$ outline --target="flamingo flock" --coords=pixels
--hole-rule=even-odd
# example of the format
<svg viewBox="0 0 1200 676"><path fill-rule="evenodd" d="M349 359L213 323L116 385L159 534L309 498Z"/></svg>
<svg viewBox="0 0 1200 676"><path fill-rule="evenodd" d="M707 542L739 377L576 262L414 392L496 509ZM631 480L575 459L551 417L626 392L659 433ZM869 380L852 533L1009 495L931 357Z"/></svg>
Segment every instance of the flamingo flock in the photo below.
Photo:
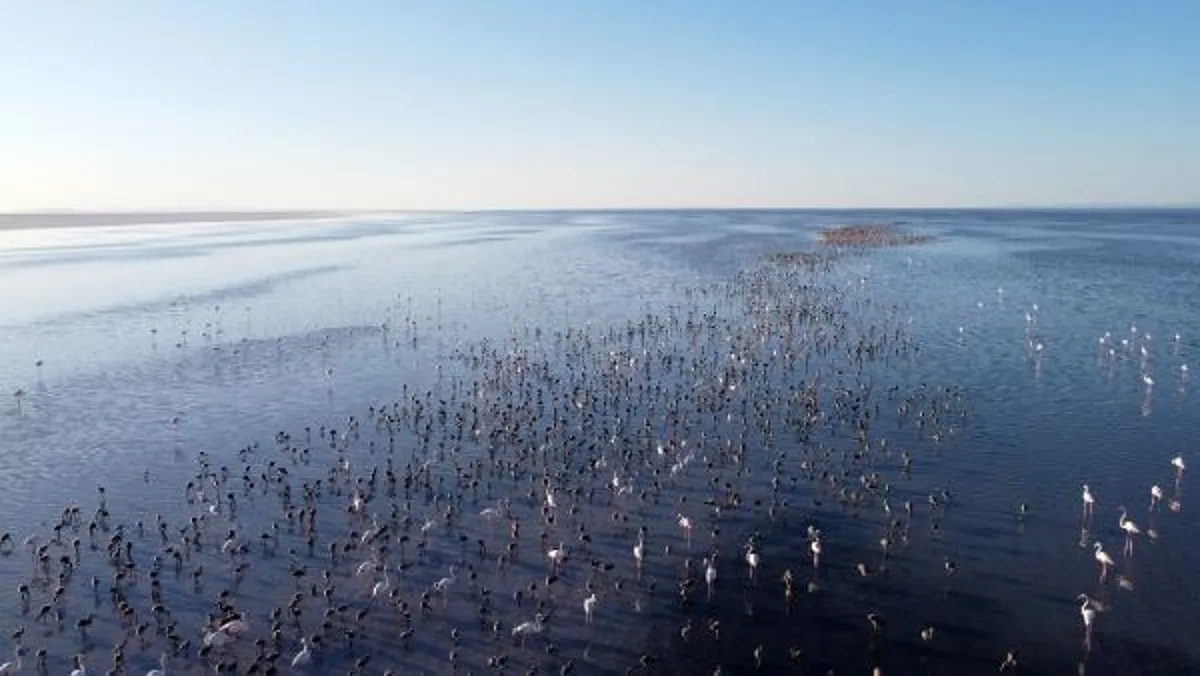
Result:
<svg viewBox="0 0 1200 676"><path fill-rule="evenodd" d="M103 487L66 505L46 524L22 523L0 536L0 555L22 580L11 594L11 655L0 673L354 673L680 673L706 659L705 671L823 673L837 666L822 654L821 603L846 603L855 619L846 633L878 674L911 642L924 665L937 661L955 628L885 607L889 585L927 587L933 604L965 604L977 562L956 540L973 495L939 484L938 471L970 424L970 394L955 384L905 381L892 370L919 362L920 348L900 310L871 300L864 277L849 288L833 279L851 253L755 260L732 279L685 289L680 302L613 325L588 323L559 330L520 326L501 339L461 341L436 355L436 379L397 384L397 398L288 430L229 453L197 449L184 457L188 468L176 505L117 510ZM1112 510L1103 481L1081 486L1083 542L1099 567L1098 591L1077 596L1086 653L1105 643L1100 614L1114 610L1106 589L1133 590L1132 560L1160 537L1161 519L1182 512L1185 462L1181 453L1152 487L1145 517L1118 505L1115 521L1095 518ZM1048 353L1038 305L1025 310L1029 355L1040 368ZM1147 398L1153 386L1150 353L1103 337L1101 349L1139 358ZM397 341L418 353L427 328L410 314ZM1022 651L1007 645L995 652L991 670L1017 671ZM1013 514L1022 531L1040 526L1023 500ZM1121 553L1107 551L1099 538L1123 537ZM335 388L335 371L323 366L315 379ZM778 631L746 634L762 618ZM25 391L17 390L18 413L29 416ZM1130 328L1143 348L1151 336Z"/></svg>

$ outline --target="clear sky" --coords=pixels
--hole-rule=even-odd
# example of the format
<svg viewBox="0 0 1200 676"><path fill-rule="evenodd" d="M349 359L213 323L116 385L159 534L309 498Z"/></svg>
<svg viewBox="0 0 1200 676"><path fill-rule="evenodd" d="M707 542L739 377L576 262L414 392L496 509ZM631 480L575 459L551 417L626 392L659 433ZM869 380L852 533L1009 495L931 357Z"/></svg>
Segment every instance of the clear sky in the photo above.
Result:
<svg viewBox="0 0 1200 676"><path fill-rule="evenodd" d="M749 206L977 206L1200 203L1200 0L724 0L377 0L53 0L11 0L0 3L0 211L44 209L479 208Z"/></svg>

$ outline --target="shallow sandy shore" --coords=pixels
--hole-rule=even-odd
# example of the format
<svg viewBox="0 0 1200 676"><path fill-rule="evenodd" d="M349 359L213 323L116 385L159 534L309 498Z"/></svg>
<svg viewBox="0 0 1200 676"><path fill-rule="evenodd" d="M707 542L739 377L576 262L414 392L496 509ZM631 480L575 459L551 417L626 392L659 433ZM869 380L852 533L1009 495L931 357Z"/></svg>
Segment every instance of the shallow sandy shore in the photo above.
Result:
<svg viewBox="0 0 1200 676"><path fill-rule="evenodd" d="M240 212L234 211L200 212L138 212L96 213L88 212L0 213L0 230L59 228L72 227L105 227L126 225L250 221L263 221L326 218L341 215L336 212L295 211L278 211Z"/></svg>

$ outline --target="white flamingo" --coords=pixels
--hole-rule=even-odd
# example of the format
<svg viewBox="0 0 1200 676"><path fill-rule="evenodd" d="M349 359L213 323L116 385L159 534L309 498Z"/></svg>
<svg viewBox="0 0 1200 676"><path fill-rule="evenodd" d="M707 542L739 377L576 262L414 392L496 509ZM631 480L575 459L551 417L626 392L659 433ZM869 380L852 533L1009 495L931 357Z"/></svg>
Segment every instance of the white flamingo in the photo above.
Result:
<svg viewBox="0 0 1200 676"><path fill-rule="evenodd" d="M692 521L686 516L682 514L677 514L677 524L684 530L688 547L691 548Z"/></svg>
<svg viewBox="0 0 1200 676"><path fill-rule="evenodd" d="M519 638L522 644L529 635L540 634L544 631L544 623L545 616L539 612L532 621L526 621L516 626L512 630L512 637Z"/></svg>
<svg viewBox="0 0 1200 676"><path fill-rule="evenodd" d="M382 531L377 516L372 515L372 526L365 529L360 538L360 546L365 547Z"/></svg>
<svg viewBox="0 0 1200 676"><path fill-rule="evenodd" d="M1181 480L1185 469L1187 468L1181 454L1172 459L1171 463L1176 471L1176 478L1177 482Z"/></svg>
<svg viewBox="0 0 1200 676"><path fill-rule="evenodd" d="M19 673L22 667L22 657L24 653L24 649L18 646L14 651L14 660L0 664L0 676L9 676Z"/></svg>
<svg viewBox="0 0 1200 676"><path fill-rule="evenodd" d="M1151 500L1149 509L1152 511L1156 508L1158 503L1162 500L1163 494L1161 487L1157 485L1153 485L1150 490Z"/></svg>
<svg viewBox="0 0 1200 676"><path fill-rule="evenodd" d="M547 552L547 556L556 572L561 564L567 560L568 552L563 543L560 542L558 547Z"/></svg>
<svg viewBox="0 0 1200 676"><path fill-rule="evenodd" d="M218 631L230 636L237 636L249 632L250 626L247 613L242 611L237 618L228 621L224 623L219 627Z"/></svg>
<svg viewBox="0 0 1200 676"><path fill-rule="evenodd" d="M591 593L583 602L583 607L585 615L586 624L592 624L594 612L598 601L597 597L595 593Z"/></svg>
<svg viewBox="0 0 1200 676"><path fill-rule="evenodd" d="M1115 563L1111 556L1104 551L1101 542L1098 541L1094 543L1094 557L1101 566L1100 583L1105 582L1110 567L1115 566Z"/></svg>
<svg viewBox="0 0 1200 676"><path fill-rule="evenodd" d="M1094 622L1097 612L1090 598L1085 594L1081 594L1076 598L1083 601L1080 607L1080 612L1085 631L1084 640L1085 649L1090 650L1092 642L1092 635Z"/></svg>
<svg viewBox="0 0 1200 676"><path fill-rule="evenodd" d="M308 637L301 637L302 649L296 653L292 660L291 665L293 669L297 669L306 666L311 663L312 657L312 653L310 647Z"/></svg>
<svg viewBox="0 0 1200 676"><path fill-rule="evenodd" d="M456 572L457 568L454 564L449 567L449 576L439 579L433 586L433 590L437 593L444 594L450 585L452 585L456 580Z"/></svg>
<svg viewBox="0 0 1200 676"><path fill-rule="evenodd" d="M147 672L145 676L166 676L166 664L168 656L166 653L161 653L159 660L159 668Z"/></svg>
<svg viewBox="0 0 1200 676"><path fill-rule="evenodd" d="M355 577L362 577L378 569L380 563L374 558L370 558L361 563L356 570Z"/></svg>
<svg viewBox="0 0 1200 676"><path fill-rule="evenodd" d="M1124 551L1126 556L1132 555L1133 547L1133 537L1141 532L1138 526L1131 520L1127 519L1127 511L1125 507L1120 507L1121 513L1119 520L1119 527L1125 532L1126 536Z"/></svg>
<svg viewBox="0 0 1200 676"><path fill-rule="evenodd" d="M1086 482L1082 487L1083 516L1085 519L1092 516L1095 502L1095 498Z"/></svg>
<svg viewBox="0 0 1200 676"><path fill-rule="evenodd" d="M376 598L384 595L390 590L390 580L387 567L383 566L383 579L376 582L372 589L371 598Z"/></svg>
<svg viewBox="0 0 1200 676"><path fill-rule="evenodd" d="M705 580L707 588L708 599L711 600L714 592L715 583L717 579L717 570L715 566L715 562L713 558L707 558L704 560L705 566Z"/></svg>
<svg viewBox="0 0 1200 676"><path fill-rule="evenodd" d="M219 629L207 632L203 638L203 645L207 647L216 648L222 648L232 640L232 635L231 635Z"/></svg>
<svg viewBox="0 0 1200 676"><path fill-rule="evenodd" d="M751 546L747 548L745 559L748 565L748 577L752 583L755 579L757 569L761 561L759 552Z"/></svg>

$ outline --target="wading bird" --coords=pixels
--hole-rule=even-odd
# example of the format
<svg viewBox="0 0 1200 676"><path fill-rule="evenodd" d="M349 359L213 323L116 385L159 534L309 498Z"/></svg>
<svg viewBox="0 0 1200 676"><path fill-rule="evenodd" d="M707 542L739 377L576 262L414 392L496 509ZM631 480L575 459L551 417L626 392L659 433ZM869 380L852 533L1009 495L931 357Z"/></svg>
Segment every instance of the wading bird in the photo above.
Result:
<svg viewBox="0 0 1200 676"><path fill-rule="evenodd" d="M1094 557L1101 566L1100 583L1105 582L1108 574L1109 568L1115 565L1115 563L1111 556L1104 551L1101 542L1098 541L1094 543Z"/></svg>

